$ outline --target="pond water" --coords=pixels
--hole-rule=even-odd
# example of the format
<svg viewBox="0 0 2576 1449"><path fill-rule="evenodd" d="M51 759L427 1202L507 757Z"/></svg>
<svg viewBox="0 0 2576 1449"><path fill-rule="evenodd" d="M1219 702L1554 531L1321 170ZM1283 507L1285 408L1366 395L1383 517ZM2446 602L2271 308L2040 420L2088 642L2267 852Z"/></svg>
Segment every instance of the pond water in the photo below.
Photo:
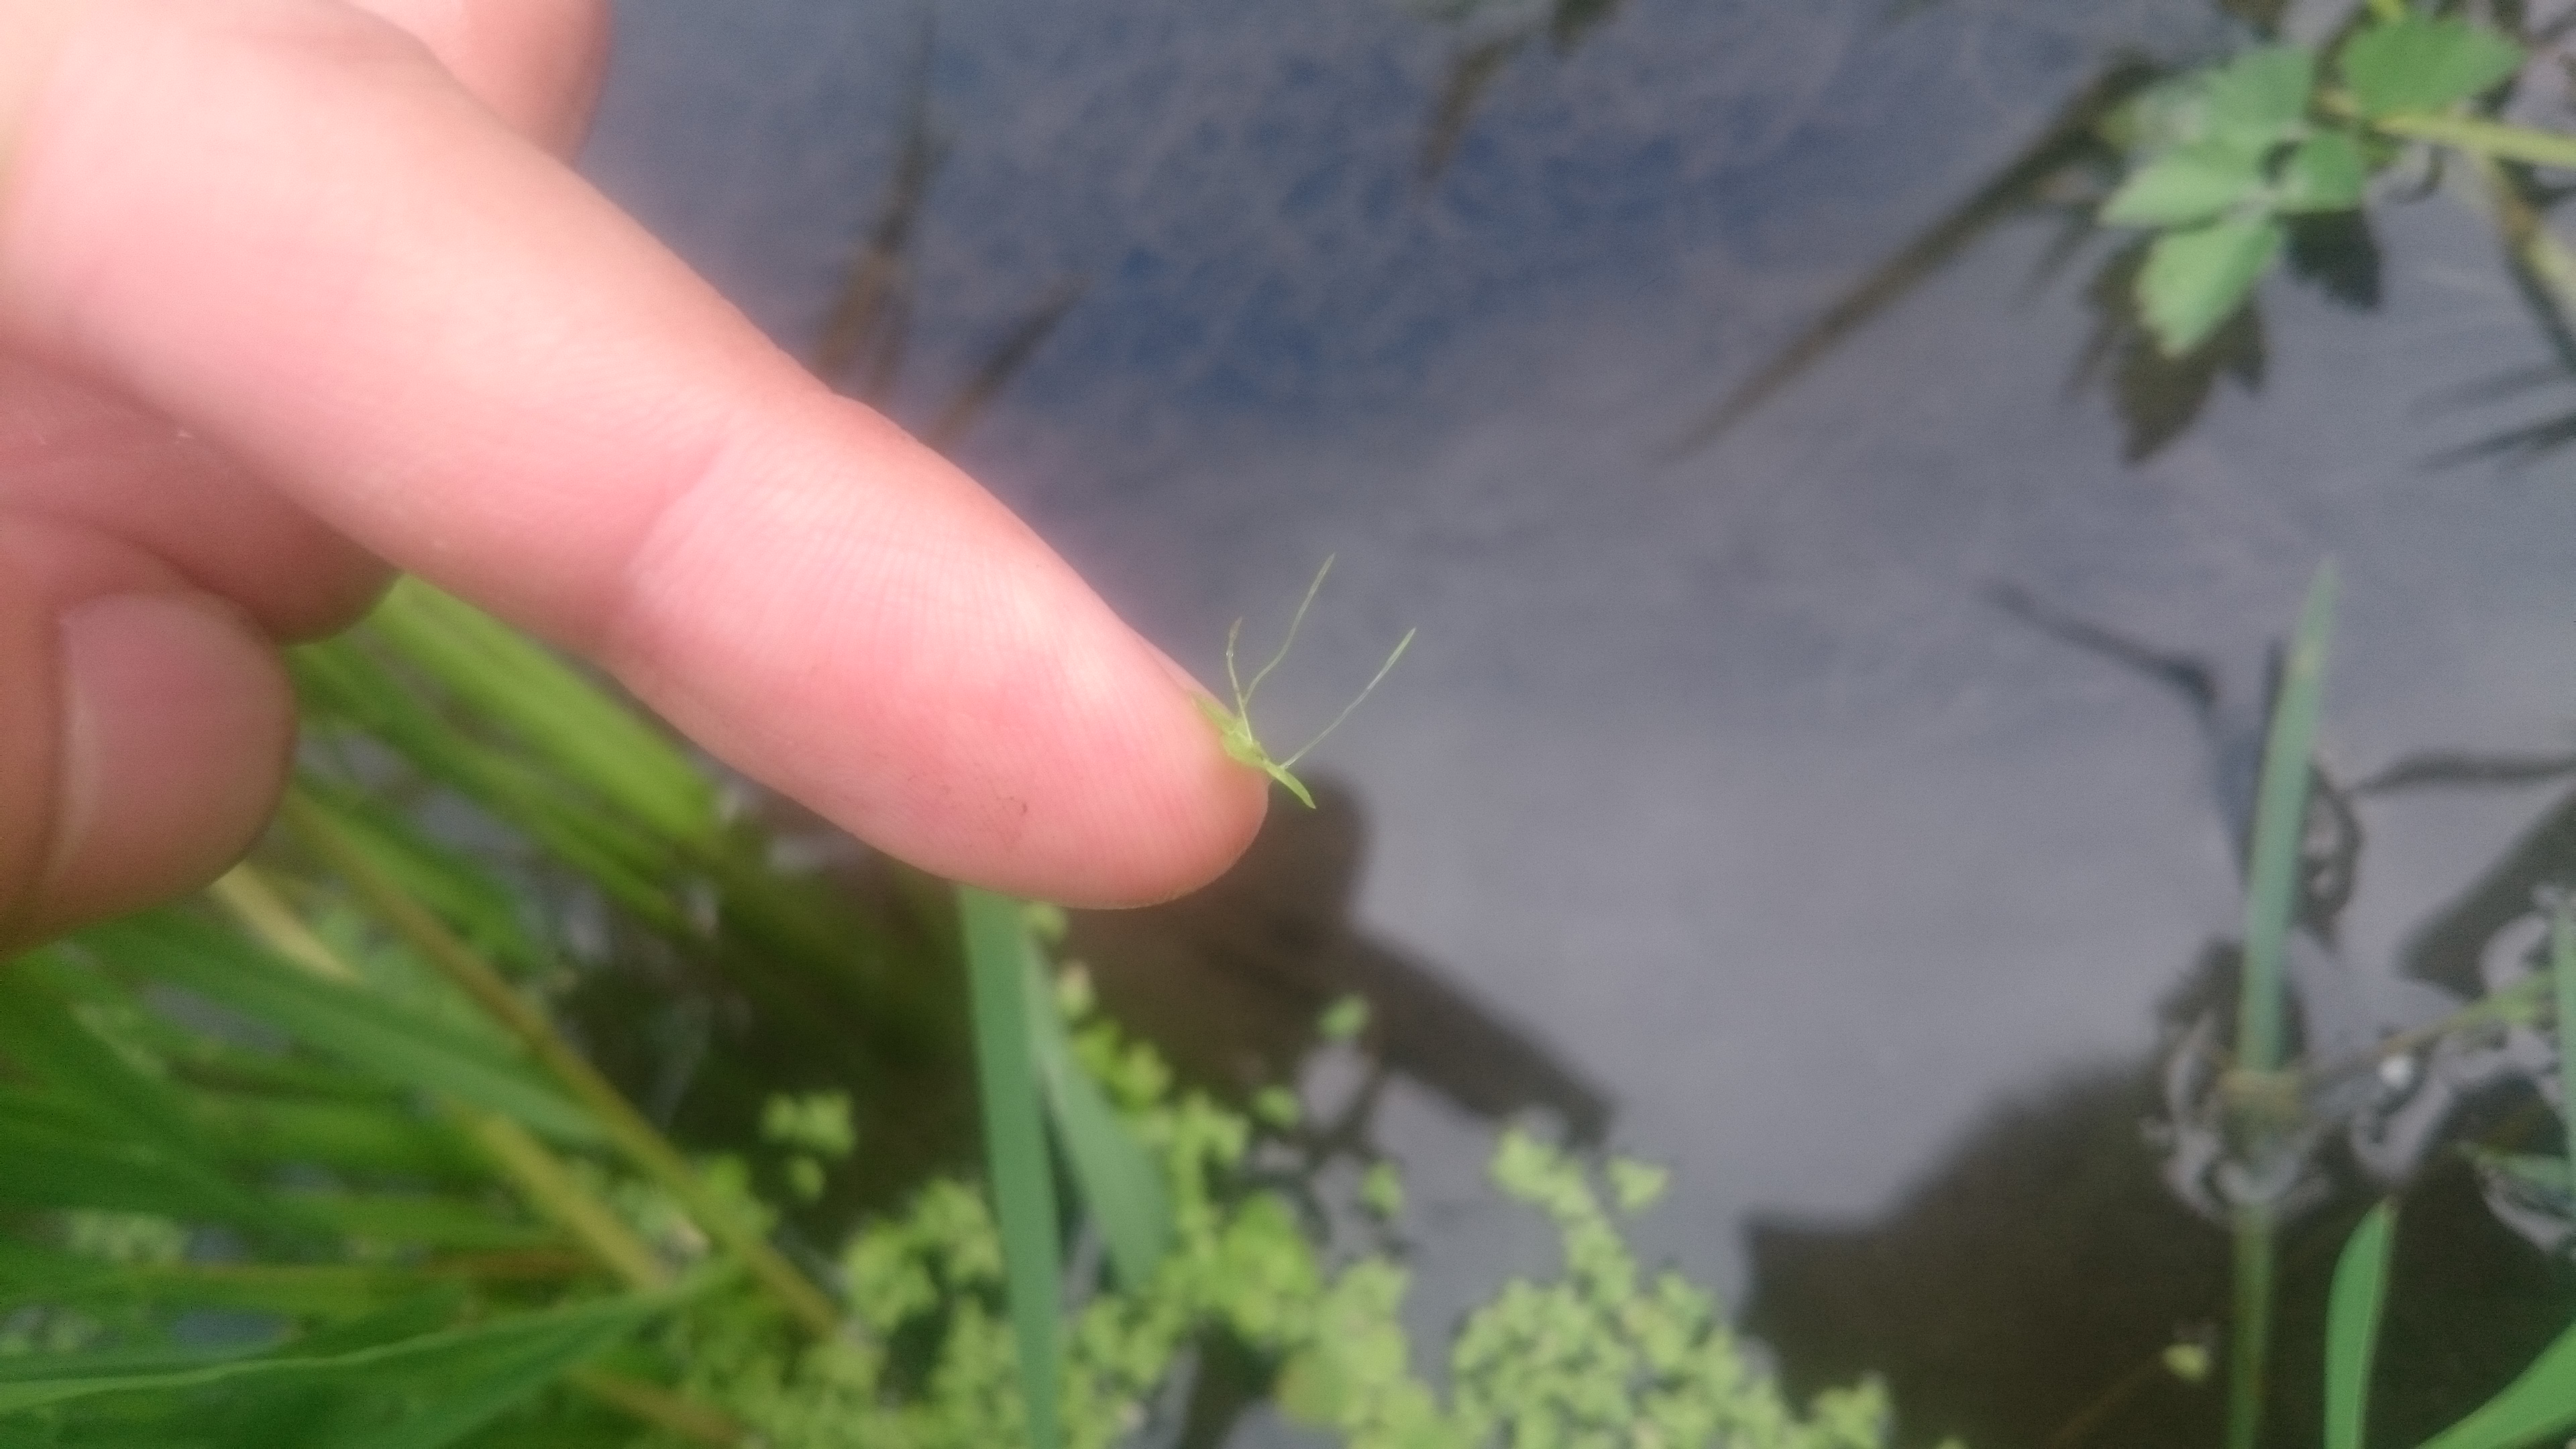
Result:
<svg viewBox="0 0 2576 1449"><path fill-rule="evenodd" d="M2208 5L2171 0L1952 0L1891 19L1883 0L1632 0L1562 53L1526 44L1495 71L1440 174L1424 176L1425 137L1456 57L1519 21L1495 8L1455 24L1382 0L972 0L941 7L621 0L619 50L587 170L792 349L811 355L898 167L917 80L941 151L910 239L908 340L887 406L926 428L1033 311L1073 300L952 448L1172 654L1214 677L1229 620L1278 625L1327 553L1339 562L1272 703L1279 733L1330 716L1407 626L1421 637L1385 687L1314 758L1335 791L1302 905L1374 969L1443 983L1472 1005L1486 1044L1393 1085L1377 1133L1413 1172L1426 1327L1538 1261L1539 1228L1482 1188L1477 1063L1526 1058L1532 1100L1600 1106L1611 1144L1675 1166L1674 1197L1641 1227L1644 1246L1786 1325L1831 1314L1785 1301L1800 1242L1916 1204L1997 1109L2085 1115L2131 1147L2153 1101L2123 1086L2158 1045L2158 1011L2242 910L2210 736L2260 718L2265 662L2320 558L2339 561L2345 602L2329 680L2323 758L2349 780L2422 748L2551 754L2576 722L2576 497L2566 459L2428 468L2428 456L2564 406L2563 390L2471 407L2448 393L2549 357L2476 215L2440 196L2385 217L2385 305L2363 316L2276 280L2262 296L2269 354L2259 393L2224 384L2192 429L2134 467L2102 391L2070 388L2091 264L2038 276L2053 232L2034 221L1999 226L1718 440L1675 448L1725 391L2011 156L2117 54L2196 55L2225 38ZM2374 1001L2403 1016L2400 953L2564 788L2542 785L2373 796L2341 952ZM1996 586L2212 668L2222 705L2207 728L2178 692L1996 604ZM1991 1280L2047 1255L2004 1245L1958 1273ZM2030 1151L2025 1198L2084 1191Z"/></svg>

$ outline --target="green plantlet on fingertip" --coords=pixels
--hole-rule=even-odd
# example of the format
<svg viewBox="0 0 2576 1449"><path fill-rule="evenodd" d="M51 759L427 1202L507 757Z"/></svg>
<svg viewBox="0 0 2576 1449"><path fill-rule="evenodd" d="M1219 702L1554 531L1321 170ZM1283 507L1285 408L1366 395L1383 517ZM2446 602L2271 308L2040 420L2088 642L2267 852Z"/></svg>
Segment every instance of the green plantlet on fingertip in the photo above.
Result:
<svg viewBox="0 0 2576 1449"><path fill-rule="evenodd" d="M1255 733L1250 716L1251 701L1257 689L1285 658L1306 615L1335 559L1328 555L1304 594L1276 651L1246 682L1238 672L1237 653L1243 620L1237 619L1229 629L1225 653L1227 679L1235 702L1231 709L1206 696L1198 697L1199 706L1218 730L1222 747L1229 758L1270 775L1309 809L1316 807L1311 792L1293 772L1293 767L1335 730L1390 672L1412 641L1416 631L1409 628L1366 685L1325 728L1284 759L1274 758Z"/></svg>

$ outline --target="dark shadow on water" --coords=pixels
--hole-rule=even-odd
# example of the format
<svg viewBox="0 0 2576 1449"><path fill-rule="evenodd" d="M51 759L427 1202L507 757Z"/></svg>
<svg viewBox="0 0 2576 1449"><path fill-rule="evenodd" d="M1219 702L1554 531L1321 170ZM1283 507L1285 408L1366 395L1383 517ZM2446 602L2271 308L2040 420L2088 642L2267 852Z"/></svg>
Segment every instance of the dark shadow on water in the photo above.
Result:
<svg viewBox="0 0 2576 1449"><path fill-rule="evenodd" d="M1497 1120L1535 1108L1555 1115L1575 1141L1598 1140L1613 1110L1606 1094L1529 1031L1504 1017L1430 964L1366 934L1349 916L1366 840L1365 816L1350 790L1320 780L1311 812L1280 798L1246 857L1215 885L1167 905L1134 911L1076 913L1068 945L1089 968L1111 1013L1162 1046L1185 1081L1231 1094L1290 1079L1313 1044L1315 1019L1335 1000L1356 994L1370 1005L1370 1024L1360 1044L1381 1068L1416 1081L1468 1113Z"/></svg>
<svg viewBox="0 0 2576 1449"><path fill-rule="evenodd" d="M2164 1350L2178 1342L2214 1345L2228 1315L2227 1230L2193 1216L2158 1181L2162 1151L2145 1129L2159 1106L2153 1063L2091 1068L1996 1109L1885 1217L1858 1227L1769 1218L1749 1227L1752 1280L1744 1327L1776 1350L1786 1384L1799 1398L1873 1372L1894 1391L1901 1445L1930 1446L1954 1435L1973 1449L2153 1449L2220 1442L2226 1401L2219 1374L2188 1384L2165 1365ZM2373 1444L2418 1444L2499 1389L2576 1315L2576 1267L2548 1258L2496 1221L2465 1161L2446 1155L2406 1190L2372 1418ZM2283 1446L2321 1443L2320 1349L2326 1291L2339 1245L2370 1199L2348 1189L2285 1232L2268 1442ZM2517 1109L2501 1098L2484 1113L2509 1119Z"/></svg>

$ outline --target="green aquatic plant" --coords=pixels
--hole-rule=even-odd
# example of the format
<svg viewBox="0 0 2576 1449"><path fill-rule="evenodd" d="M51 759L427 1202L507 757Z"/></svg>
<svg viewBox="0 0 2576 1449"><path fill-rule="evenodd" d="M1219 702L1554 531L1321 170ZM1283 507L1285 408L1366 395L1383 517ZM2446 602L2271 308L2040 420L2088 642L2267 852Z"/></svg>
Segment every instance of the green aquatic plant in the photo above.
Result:
<svg viewBox="0 0 2576 1449"><path fill-rule="evenodd" d="M1401 1316L1407 1275L1385 1244L1407 1207L1398 1168L1378 1161L1320 1218L1297 1094L1273 1084L1241 1112L1178 1090L1163 1060L1102 1017L1081 971L1049 968L1060 912L920 881L937 914L850 917L725 808L707 772L595 681L454 601L406 583L358 635L300 653L308 742L284 827L207 898L95 927L0 970L0 1447L468 1449L1013 1445L1106 1449L1183 1404L1195 1366L1229 1343L1266 1368L1284 1406L1364 1449L1534 1443L1581 1425L1680 1447L1880 1449L1886 1414L1874 1388L1827 1396L1802 1415L1742 1356L1705 1293L1636 1267L1617 1226L1662 1190L1657 1168L1584 1165L1517 1134L1496 1155L1497 1184L1555 1218L1565 1247L1563 1281L1517 1280L1469 1321L1441 1391L1421 1377ZM721 1143L678 1141L595 1063L573 1001L585 948L562 924L605 909L641 954L691 952L763 1010L791 1010L806 975L867 1006L831 1077L762 1075ZM924 1172L868 1211L817 1216L900 1135L911 1100L867 1048L921 1004L872 966L894 960L958 994L990 1130L983 1173ZM1364 1040L1369 1004L1343 997L1314 1024L1323 1042ZM471 852L426 827L432 811L473 816Z"/></svg>
<svg viewBox="0 0 2576 1449"><path fill-rule="evenodd" d="M1226 672L1234 702L1231 710L1209 697L1199 696L1199 706L1218 730L1226 754L1237 762L1265 772L1310 809L1315 805L1310 791L1293 772L1293 767L1337 728L1390 672L1413 640L1416 631L1409 628L1373 676L1330 723L1285 759L1275 758L1259 739L1251 719L1252 699L1257 690L1285 658L1335 559L1329 555L1314 577L1296 609L1276 651L1246 682L1239 675L1237 653L1243 621L1238 618L1229 629L1225 651Z"/></svg>

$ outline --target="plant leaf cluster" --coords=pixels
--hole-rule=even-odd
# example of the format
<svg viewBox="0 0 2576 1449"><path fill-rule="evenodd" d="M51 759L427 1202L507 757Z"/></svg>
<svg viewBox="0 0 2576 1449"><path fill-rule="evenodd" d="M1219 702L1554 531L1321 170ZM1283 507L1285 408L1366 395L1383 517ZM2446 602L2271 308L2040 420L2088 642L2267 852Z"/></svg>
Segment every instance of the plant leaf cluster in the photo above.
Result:
<svg viewBox="0 0 2576 1449"><path fill-rule="evenodd" d="M2315 1084L2283 1065L2283 1019L2291 988L2285 953L2296 914L2300 854L2335 598L2335 573L2330 561L2314 575L2279 681L2260 772L2247 878L2244 949L2232 1080L2233 1146L2249 1166L2241 1180L2280 1180L2260 1163L2296 1125L2277 1114L2284 1103L2294 1117ZM2347 1239L2331 1282L2323 1347L2325 1449L2363 1449L2380 1326L2386 1316L2398 1211L2392 1199L2367 1211ZM2270 1365L2276 1222L2273 1202L2251 1192L2235 1203L2235 1312L2230 1337L2228 1443L2245 1449L2260 1442L2266 1375ZM2421 1446L2425 1449L2519 1449L2576 1430L2576 1324L2571 1324L2519 1377ZM2470 1030L2499 1019L2528 1021L2537 1014L2527 1002L2551 1001L2558 1035L2558 1111L2562 1141L2576 1142L2576 919L2563 899L2551 911L2548 969L2522 988L2471 1005L2453 1025ZM2576 1203L2576 1155L2527 1155L2488 1168L2519 1174L2564 1203Z"/></svg>
<svg viewBox="0 0 2576 1449"><path fill-rule="evenodd" d="M2134 289L2138 312L2167 356L2179 357L2203 346L2240 307L2289 246L2291 218L2358 209L2373 173L2398 158L2400 138L2502 83L2521 67L2525 54L2515 41L2465 19L2405 13L2360 27L2328 55L2298 45L2272 44L2245 49L2220 64L2169 81L2139 96L2108 129L2131 152L2131 172L2099 209L2102 223L2156 233ZM2328 66L2340 88L2320 86Z"/></svg>

